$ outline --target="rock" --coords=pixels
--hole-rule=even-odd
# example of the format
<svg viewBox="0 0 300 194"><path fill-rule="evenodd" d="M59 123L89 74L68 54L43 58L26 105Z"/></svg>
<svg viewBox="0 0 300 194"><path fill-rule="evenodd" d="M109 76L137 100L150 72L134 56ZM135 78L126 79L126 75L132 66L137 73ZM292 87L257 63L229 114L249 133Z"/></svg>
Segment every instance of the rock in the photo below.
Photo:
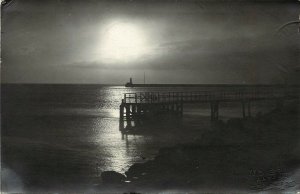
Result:
<svg viewBox="0 0 300 194"><path fill-rule="evenodd" d="M125 181L126 177L122 174L114 171L105 171L101 173L101 177L103 182L106 183L120 183L124 181Z"/></svg>
<svg viewBox="0 0 300 194"><path fill-rule="evenodd" d="M125 172L126 176L130 179L134 177L138 177L139 176L143 173L145 173L145 168L147 168L148 167L147 162L145 163L137 163L132 165L128 170L128 171Z"/></svg>

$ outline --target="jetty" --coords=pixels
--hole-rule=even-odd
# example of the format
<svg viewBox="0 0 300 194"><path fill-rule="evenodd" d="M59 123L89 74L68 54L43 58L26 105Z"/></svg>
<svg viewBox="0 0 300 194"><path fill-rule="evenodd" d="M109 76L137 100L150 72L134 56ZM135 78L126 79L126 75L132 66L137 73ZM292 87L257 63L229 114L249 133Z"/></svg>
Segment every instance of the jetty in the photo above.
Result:
<svg viewBox="0 0 300 194"><path fill-rule="evenodd" d="M298 91L298 87L268 87L253 87L220 91L204 91L182 92L147 92L125 93L120 106L120 130L123 130L137 124L146 119L156 119L165 115L171 115L175 117L182 117L184 108L184 104L203 103L210 104L211 120L213 122L219 120L219 107L220 103L225 102L230 103L237 102L241 104L243 118L251 117L251 102L258 101L274 101L277 106L281 106L285 100L290 100L299 99Z"/></svg>

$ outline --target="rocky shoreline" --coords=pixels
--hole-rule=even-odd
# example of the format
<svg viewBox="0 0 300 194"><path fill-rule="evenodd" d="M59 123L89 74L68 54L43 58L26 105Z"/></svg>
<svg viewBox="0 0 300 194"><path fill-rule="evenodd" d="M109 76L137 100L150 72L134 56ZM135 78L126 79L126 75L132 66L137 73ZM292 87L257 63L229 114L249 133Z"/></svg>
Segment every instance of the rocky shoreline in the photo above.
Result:
<svg viewBox="0 0 300 194"><path fill-rule="evenodd" d="M294 102L279 109L275 109L264 115L258 113L255 117L244 119L231 119L226 122L220 121L216 123L211 131L206 132L197 140L193 143L179 145L172 147L161 149L155 159L142 163L138 163L131 166L125 173L125 175L111 171L101 173L103 184L117 186L123 190L160 190L179 189L196 191L201 190L222 190L226 189L233 190L263 190L268 187L273 183L289 175L290 172L299 167L300 161L299 150L299 103Z"/></svg>

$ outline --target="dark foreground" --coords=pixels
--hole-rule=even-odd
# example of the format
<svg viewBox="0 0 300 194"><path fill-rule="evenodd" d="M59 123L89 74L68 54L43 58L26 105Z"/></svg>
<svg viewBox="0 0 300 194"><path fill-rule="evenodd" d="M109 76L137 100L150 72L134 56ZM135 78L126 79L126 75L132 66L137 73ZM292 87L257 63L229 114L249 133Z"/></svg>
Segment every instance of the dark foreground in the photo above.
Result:
<svg viewBox="0 0 300 194"><path fill-rule="evenodd" d="M104 185L100 186L108 191L151 191L156 192L165 190L174 191L182 190L189 191L223 191L227 190L234 191L284 191L294 191L299 189L299 180L290 180L288 183L283 181L286 179L298 169L300 163L299 140L299 102L293 102L279 109L275 109L268 113L263 115L259 114L254 118L242 119L231 119L225 123L221 121L215 124L212 131L205 132L200 139L190 144L179 145L172 147L160 149L159 153L155 159L147 162L133 165L129 169L125 174L126 176L111 171L102 173L102 177Z"/></svg>

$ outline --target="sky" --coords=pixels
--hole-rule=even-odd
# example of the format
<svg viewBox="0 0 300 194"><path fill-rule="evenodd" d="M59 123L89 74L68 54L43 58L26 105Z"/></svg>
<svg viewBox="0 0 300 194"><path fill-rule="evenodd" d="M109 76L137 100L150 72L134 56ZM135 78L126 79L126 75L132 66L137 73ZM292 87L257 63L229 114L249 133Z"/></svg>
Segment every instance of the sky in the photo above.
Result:
<svg viewBox="0 0 300 194"><path fill-rule="evenodd" d="M292 82L298 82L300 66L299 44L300 34L296 25L288 26L281 31L276 30L287 22L299 19L300 5L299 1L269 1L257 0L253 1L237 0L201 0L197 1L187 0L165 0L160 1L148 0L81 0L14 0L2 9L1 42L1 83L80 83L123 84L132 77L134 83L142 83L144 71L147 83L225 84L260 84Z"/></svg>

